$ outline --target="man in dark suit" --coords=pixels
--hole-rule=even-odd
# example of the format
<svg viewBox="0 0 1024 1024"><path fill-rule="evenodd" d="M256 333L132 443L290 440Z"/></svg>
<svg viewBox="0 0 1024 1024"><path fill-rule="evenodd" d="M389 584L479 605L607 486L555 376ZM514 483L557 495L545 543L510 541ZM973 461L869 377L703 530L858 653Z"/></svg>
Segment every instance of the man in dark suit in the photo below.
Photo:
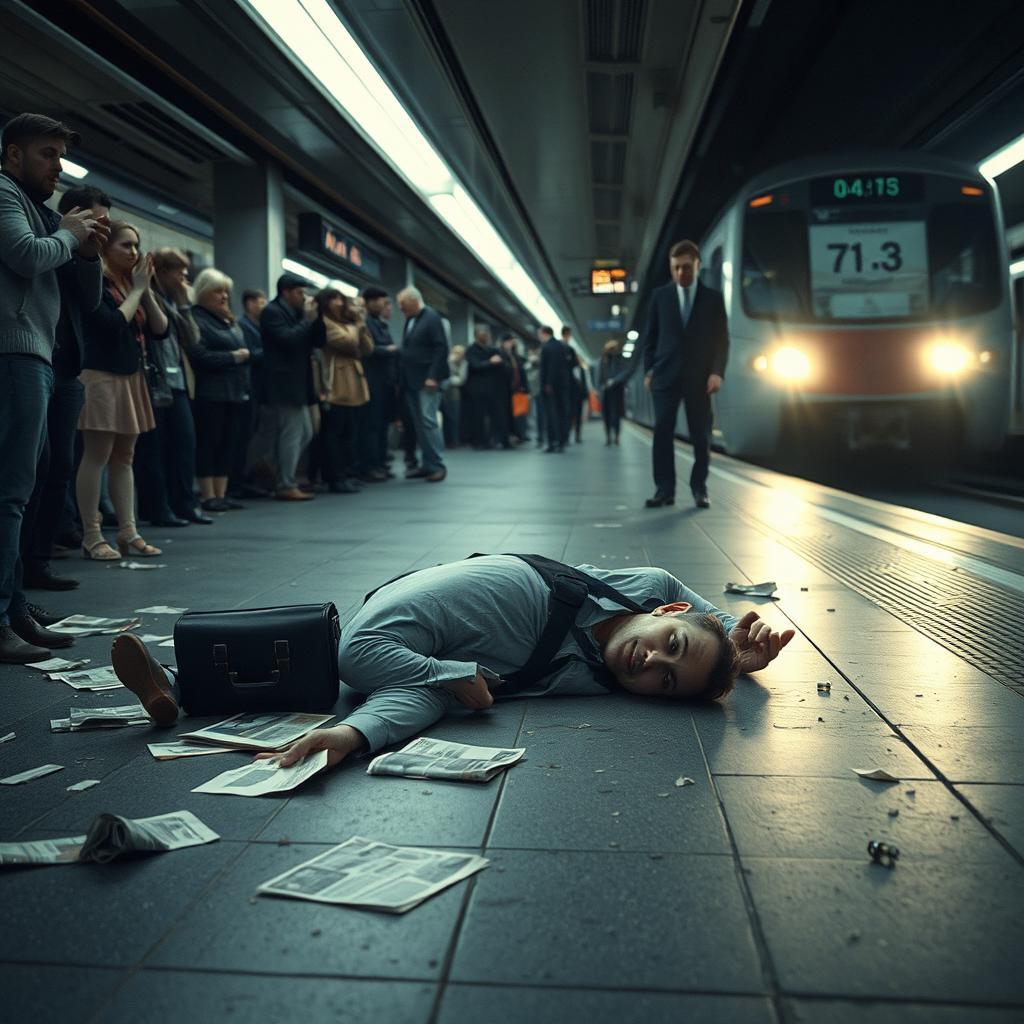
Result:
<svg viewBox="0 0 1024 1024"><path fill-rule="evenodd" d="M567 353L572 351L568 346L554 336L552 328L545 326L538 331L542 344L540 355L540 377L542 398L545 403L545 424L548 436L547 452L563 452L568 439L572 378Z"/></svg>
<svg viewBox="0 0 1024 1024"><path fill-rule="evenodd" d="M391 335L389 326L392 310L390 298L386 290L372 286L365 289L362 294L367 310L367 324L374 342L374 352L362 359L365 374L370 393L370 400L365 412L365 426L362 442L362 472L358 478L366 482L385 482L391 477L387 465L387 427L398 415L397 400L399 350Z"/></svg>
<svg viewBox="0 0 1024 1024"><path fill-rule="evenodd" d="M700 253L696 243L686 240L676 243L670 251L671 282L654 290L642 343L645 387L651 392L654 408L653 471L656 489L654 496L646 501L647 508L674 504L676 479L673 446L674 429L681 400L685 402L690 440L694 450L694 463L689 482L696 506L704 509L710 506L706 484L709 465L712 413L710 396L721 388L728 356L728 325L722 293L699 283Z"/></svg>
<svg viewBox="0 0 1024 1024"><path fill-rule="evenodd" d="M410 410L422 456L422 465L408 473L406 477L419 477L431 482L442 482L447 475L443 459L444 442L438 419L441 396L440 383L448 378L448 340L444 325L438 312L425 304L418 289L408 286L397 296L399 306L406 318L401 355L401 369L407 404Z"/></svg>
<svg viewBox="0 0 1024 1024"><path fill-rule="evenodd" d="M305 289L310 283L293 273L285 273L278 279L276 298L267 304L260 317L260 328L264 345L264 383L267 403L275 409L276 431L277 499L292 501L308 500L313 497L299 489L296 478L299 459L314 435L309 407L317 401L313 384L311 356L313 349L325 345L324 323L316 315L316 305L306 298Z"/></svg>

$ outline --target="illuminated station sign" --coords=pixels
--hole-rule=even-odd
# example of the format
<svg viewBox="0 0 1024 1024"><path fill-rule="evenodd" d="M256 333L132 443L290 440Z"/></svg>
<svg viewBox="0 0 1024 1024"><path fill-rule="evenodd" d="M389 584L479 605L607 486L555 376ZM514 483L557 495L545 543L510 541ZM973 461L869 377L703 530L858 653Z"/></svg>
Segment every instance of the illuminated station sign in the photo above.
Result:
<svg viewBox="0 0 1024 1024"><path fill-rule="evenodd" d="M299 245L301 249L358 270L368 278L377 279L381 276L380 257L354 238L344 228L332 223L317 213L302 213L299 217Z"/></svg>
<svg viewBox="0 0 1024 1024"><path fill-rule="evenodd" d="M629 275L626 269L619 267L597 268L591 270L591 295L623 294L627 292L629 284Z"/></svg>

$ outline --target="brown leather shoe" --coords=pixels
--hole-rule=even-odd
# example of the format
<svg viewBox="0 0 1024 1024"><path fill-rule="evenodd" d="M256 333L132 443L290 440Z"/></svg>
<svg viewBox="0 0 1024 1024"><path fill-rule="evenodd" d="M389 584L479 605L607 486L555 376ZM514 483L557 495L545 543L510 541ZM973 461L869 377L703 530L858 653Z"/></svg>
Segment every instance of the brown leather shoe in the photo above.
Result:
<svg viewBox="0 0 1024 1024"><path fill-rule="evenodd" d="M417 466L409 469L405 475L405 479L410 479L426 477L428 475L428 471L422 467Z"/></svg>
<svg viewBox="0 0 1024 1024"><path fill-rule="evenodd" d="M285 490L279 491L275 494L275 499L281 501L304 501L313 500L314 494L305 492L297 488L293 488Z"/></svg>
<svg viewBox="0 0 1024 1024"><path fill-rule="evenodd" d="M119 636L113 642L111 653L111 662L117 676L124 686L137 695L144 708L156 725L166 727L174 725L177 721L179 711L177 702L169 691L166 677L162 668L150 654L142 641L136 636L127 633Z"/></svg>
<svg viewBox="0 0 1024 1024"><path fill-rule="evenodd" d="M423 478L428 482L439 482L444 480L447 476L447 472L445 468L441 468L441 469L428 474Z"/></svg>

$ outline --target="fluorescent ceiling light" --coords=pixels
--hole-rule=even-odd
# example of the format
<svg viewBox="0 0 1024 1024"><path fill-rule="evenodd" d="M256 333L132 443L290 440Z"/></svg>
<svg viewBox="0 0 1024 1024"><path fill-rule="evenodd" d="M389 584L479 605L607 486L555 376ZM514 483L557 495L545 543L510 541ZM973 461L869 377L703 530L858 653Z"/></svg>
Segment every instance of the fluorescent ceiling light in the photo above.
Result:
<svg viewBox="0 0 1024 1024"><path fill-rule="evenodd" d="M330 278L323 274L303 264L286 257L282 262L282 269L305 278L313 285L320 289L331 287L336 288L348 297L356 297L359 293L359 289L355 286L339 279Z"/></svg>
<svg viewBox="0 0 1024 1024"><path fill-rule="evenodd" d="M244 0L245 5L259 16L341 111L348 121L408 183L494 275L508 287L522 305L541 322L559 323L564 321L530 279L497 230L463 186L370 61L327 0Z"/></svg>
<svg viewBox="0 0 1024 1024"><path fill-rule="evenodd" d="M994 178L1024 161L1024 135L1021 135L984 159L979 165L979 170L985 177Z"/></svg>
<svg viewBox="0 0 1024 1024"><path fill-rule="evenodd" d="M636 341L639 337L638 331L634 330L630 330L626 336L629 341Z"/></svg>
<svg viewBox="0 0 1024 1024"><path fill-rule="evenodd" d="M61 157L61 165L62 173L76 179L81 179L87 176L89 172L88 169L74 162L69 160L65 157Z"/></svg>
<svg viewBox="0 0 1024 1024"><path fill-rule="evenodd" d="M1024 275L1024 258L1011 263L1009 267L1010 273L1012 277L1018 277Z"/></svg>

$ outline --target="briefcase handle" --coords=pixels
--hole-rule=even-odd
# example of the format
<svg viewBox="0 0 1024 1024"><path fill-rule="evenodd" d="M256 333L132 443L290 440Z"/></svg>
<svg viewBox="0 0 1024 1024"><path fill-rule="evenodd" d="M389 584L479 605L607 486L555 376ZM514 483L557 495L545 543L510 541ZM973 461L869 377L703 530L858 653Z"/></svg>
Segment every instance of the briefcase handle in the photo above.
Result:
<svg viewBox="0 0 1024 1024"><path fill-rule="evenodd" d="M287 681L290 670L290 649L288 640L275 640L272 644L272 663L275 667L269 671L269 679L239 681L238 674L230 668L228 646L225 642L213 644L213 662L215 670L232 688L247 691L259 688L272 688Z"/></svg>

